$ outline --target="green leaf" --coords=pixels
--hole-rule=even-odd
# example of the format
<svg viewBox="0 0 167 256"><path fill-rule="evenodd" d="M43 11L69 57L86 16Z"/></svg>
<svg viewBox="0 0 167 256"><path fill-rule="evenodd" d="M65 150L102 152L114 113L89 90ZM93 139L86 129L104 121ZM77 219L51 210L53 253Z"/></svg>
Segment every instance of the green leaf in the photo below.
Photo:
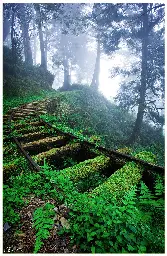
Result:
<svg viewBox="0 0 167 256"><path fill-rule="evenodd" d="M139 248L139 253L145 253L147 249L146 248L146 247L141 245Z"/></svg>
<svg viewBox="0 0 167 256"><path fill-rule="evenodd" d="M136 249L134 247L129 244L128 245L128 250L130 251L134 251Z"/></svg>
<svg viewBox="0 0 167 256"><path fill-rule="evenodd" d="M91 248L91 251L94 255L95 251L95 247L93 245Z"/></svg>

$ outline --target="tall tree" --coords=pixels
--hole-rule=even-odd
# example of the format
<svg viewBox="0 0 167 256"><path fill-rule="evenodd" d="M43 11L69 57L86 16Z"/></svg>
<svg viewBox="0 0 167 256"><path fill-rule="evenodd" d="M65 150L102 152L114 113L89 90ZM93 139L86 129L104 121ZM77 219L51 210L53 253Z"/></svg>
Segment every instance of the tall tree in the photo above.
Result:
<svg viewBox="0 0 167 256"><path fill-rule="evenodd" d="M160 48L162 64L158 66L162 67L157 69L154 58L158 61L159 57L155 56L156 48L154 51L153 48L154 43L153 36L155 39L157 35L155 36L156 32L157 31L153 29L163 20L164 16L164 5L154 4L125 4L122 6L122 10L124 13L124 18L120 24L120 28L121 36L122 40L126 40L126 42L132 51L135 49L137 55L141 58L140 65L136 65L131 69L124 73L129 76L132 74L136 76L137 75L138 79L131 79L131 81L125 83L122 87L121 95L120 93L116 99L124 101L124 105L128 104L132 106L132 105L137 103L138 108L136 121L131 135L128 142L133 143L139 138L143 120L144 114L146 114L147 108L147 103L148 95L150 94L149 90L156 91L156 87L158 83L156 78L159 72L158 69L160 70L163 78L163 46ZM112 52L107 45L106 50L110 53ZM161 41L161 37L159 37L159 42ZM133 93L130 91L133 90ZM157 43L157 39L155 42Z"/></svg>
<svg viewBox="0 0 167 256"><path fill-rule="evenodd" d="M91 17L92 29L94 29L94 34L96 39L97 45L97 53L94 71L91 86L97 90L99 86L99 82L100 64L100 59L101 53L103 46L104 43L108 44L109 43L108 39L110 34L110 40L112 40L112 46L113 51L117 49L118 43L119 45L120 36L119 32L117 32L116 36L110 32L114 32L114 23L121 19L123 14L119 13L120 4L113 4L99 3L93 5L93 8Z"/></svg>
<svg viewBox="0 0 167 256"><path fill-rule="evenodd" d="M71 70L76 61L76 51L75 44L77 41L75 37L76 37L85 30L82 28L84 28L82 18L82 4L65 4L61 6L58 14L55 18L54 23L55 21L54 27L53 29L55 34L58 34L58 38L61 40L56 41L55 46L56 50L54 56L53 55L54 63L58 63L58 66L62 66L64 74L62 75L64 76L63 87L64 90L68 90L70 86L71 82Z"/></svg>
<svg viewBox="0 0 167 256"><path fill-rule="evenodd" d="M100 37L98 34L97 41L97 51L95 65L93 76L91 84L91 87L97 90L99 86L99 82L100 68L100 50L101 52L100 47Z"/></svg>
<svg viewBox="0 0 167 256"><path fill-rule="evenodd" d="M142 5L143 11L143 17L141 33L142 41L142 54L141 73L141 84L139 90L139 101L137 117L135 123L133 131L129 140L129 143L134 143L135 140L139 137L142 124L145 107L146 88L147 82L147 68L148 50L148 15L147 11L148 5L147 3L143 3Z"/></svg>
<svg viewBox="0 0 167 256"><path fill-rule="evenodd" d="M29 23L31 18L30 17L30 13L29 6L26 4L19 4L19 10L17 16L19 17L21 24L22 34L24 47L25 63L32 65L33 65L32 52L30 43L29 30Z"/></svg>
<svg viewBox="0 0 167 256"><path fill-rule="evenodd" d="M42 16L40 4L34 4L35 12L36 10L37 19L36 19L38 27L39 39L40 43L41 59L41 67L44 67L42 68L47 69L47 65L45 55L45 50L44 41L42 27Z"/></svg>
<svg viewBox="0 0 167 256"><path fill-rule="evenodd" d="M3 41L5 41L10 31L10 13L6 11L6 14L4 10L3 21Z"/></svg>

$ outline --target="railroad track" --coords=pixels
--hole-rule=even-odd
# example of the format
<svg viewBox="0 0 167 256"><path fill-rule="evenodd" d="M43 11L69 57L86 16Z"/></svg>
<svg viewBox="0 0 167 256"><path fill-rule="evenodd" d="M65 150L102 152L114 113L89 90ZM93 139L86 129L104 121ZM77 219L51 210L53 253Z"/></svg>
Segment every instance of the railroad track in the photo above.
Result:
<svg viewBox="0 0 167 256"><path fill-rule="evenodd" d="M50 166L54 166L55 170L63 170L70 166L71 172L75 171L76 166L80 165L81 172L87 168L87 173L81 175L83 179L85 175L89 175L89 170L93 173L99 171L106 175L108 178L110 177L119 170L128 162L136 162L141 170L142 168L142 175L141 179L145 182L148 187L152 189L154 180L154 173L158 173L164 176L164 168L160 166L154 165L126 154L123 154L114 150L110 150L87 141L82 141L72 134L64 132L51 125L51 124L40 119L40 114L44 114L46 101L40 101L27 104L17 108L11 109L4 117L4 122L6 129L4 132L4 142L11 140L15 143L20 151L27 160L31 167L36 171L40 171L45 160ZM12 165L4 168L4 181L6 180L5 176L9 173L9 171L16 167ZM72 165L71 160L68 165L64 166L64 161L69 158L76 164ZM95 194L99 188L95 188Z"/></svg>

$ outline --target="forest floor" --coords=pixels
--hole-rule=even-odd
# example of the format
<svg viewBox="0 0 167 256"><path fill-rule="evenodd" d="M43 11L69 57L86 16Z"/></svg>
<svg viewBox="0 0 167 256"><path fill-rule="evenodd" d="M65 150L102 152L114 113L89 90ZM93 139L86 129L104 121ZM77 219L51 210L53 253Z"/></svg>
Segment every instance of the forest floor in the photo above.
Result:
<svg viewBox="0 0 167 256"><path fill-rule="evenodd" d="M44 205L47 201L44 201L39 198L32 197L28 205L22 208L22 209L19 213L21 218L20 220L20 224L21 228L20 229L17 233L18 227L14 228L13 227L8 229L7 231L3 233L3 252L6 253L32 253L34 249L34 245L35 241L36 233L35 229L32 226L32 218L34 210L39 207ZM68 235L60 236L57 234L57 230L60 230L62 227L61 222L59 222L59 225L52 227L54 228L50 231L50 235L49 237L38 253L77 253L77 246L75 246L75 245L71 247L70 243L70 239ZM66 209L64 205L60 205L59 208L61 208L61 215L59 215L59 219L65 216L66 216ZM56 202L53 200L50 201L56 206Z"/></svg>

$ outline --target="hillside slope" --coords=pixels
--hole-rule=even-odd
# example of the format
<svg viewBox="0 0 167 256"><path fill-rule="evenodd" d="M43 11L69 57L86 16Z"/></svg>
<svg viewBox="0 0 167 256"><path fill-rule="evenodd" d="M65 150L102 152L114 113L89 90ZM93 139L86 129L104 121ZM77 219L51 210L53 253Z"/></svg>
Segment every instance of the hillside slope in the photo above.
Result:
<svg viewBox="0 0 167 256"><path fill-rule="evenodd" d="M44 115L43 118L57 125L61 128L78 134L84 137L88 137L93 136L92 139L99 142L102 145L108 148L116 149L126 147L126 142L132 131L135 120L133 116L128 113L109 101L101 94L93 90L87 86L72 86L71 91L61 92L56 92L54 97L46 105L47 115ZM145 149L151 151L156 154L160 165L163 165L164 149L164 138L160 131L144 123L140 140L131 148L137 152L144 148ZM81 90L77 90L81 88Z"/></svg>

